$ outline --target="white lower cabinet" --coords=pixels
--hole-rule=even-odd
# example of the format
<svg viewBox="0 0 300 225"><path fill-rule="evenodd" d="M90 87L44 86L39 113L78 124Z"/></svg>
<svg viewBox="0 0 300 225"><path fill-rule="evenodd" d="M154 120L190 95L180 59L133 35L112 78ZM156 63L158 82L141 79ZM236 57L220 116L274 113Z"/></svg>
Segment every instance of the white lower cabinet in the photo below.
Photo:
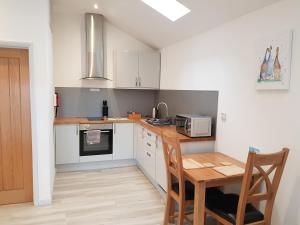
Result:
<svg viewBox="0 0 300 225"><path fill-rule="evenodd" d="M166 189L166 175L164 159L162 148L161 138L155 134L146 129L139 125L136 125L136 132L135 136L136 140L136 159L139 165L144 171L152 180L157 182L165 191Z"/></svg>
<svg viewBox="0 0 300 225"><path fill-rule="evenodd" d="M167 177L165 161L164 157L163 146L161 136L154 133L145 128L140 125L136 125L135 130L135 146L136 158L138 165L145 173L149 178L164 190L167 191ZM206 141L204 142L195 142L181 143L182 154L190 154L202 152L207 152L214 151L214 141Z"/></svg>
<svg viewBox="0 0 300 225"><path fill-rule="evenodd" d="M135 135L136 141L136 147L135 151L136 155L136 159L139 165L143 167L144 157L144 128L141 126L137 124L136 125L136 131Z"/></svg>
<svg viewBox="0 0 300 225"><path fill-rule="evenodd" d="M133 123L114 123L113 130L114 128L113 135L113 160L133 159L134 155L134 151L133 150L134 146L133 127Z"/></svg>
<svg viewBox="0 0 300 225"><path fill-rule="evenodd" d="M162 187L166 192L167 190L167 181L166 166L165 162L163 149L162 140L160 136L157 136L156 146L156 181L160 187Z"/></svg>
<svg viewBox="0 0 300 225"><path fill-rule="evenodd" d="M139 125L137 125L137 131L136 136L137 140L136 151L136 159L138 163L138 164L144 171L147 175L151 177L152 180L155 180L155 152L155 144L150 137L149 134L146 129Z"/></svg>
<svg viewBox="0 0 300 225"><path fill-rule="evenodd" d="M133 152L134 144L133 129L134 123L114 123L113 129L113 154L106 155L86 156L80 156L80 151L79 124L65 125L55 125L55 139L56 163L57 165L68 164L80 163L97 162L115 160L121 160L134 159L134 150Z"/></svg>
<svg viewBox="0 0 300 225"><path fill-rule="evenodd" d="M55 128L55 137L56 157L56 164L64 164L79 163L79 125L75 124L77 125L56 125Z"/></svg>
<svg viewBox="0 0 300 225"><path fill-rule="evenodd" d="M151 142L148 138L145 138L144 141L144 160L143 164L144 168L148 175L150 175L152 179L155 179L155 171L156 173L155 162L156 158L155 157L156 150L155 147L155 143Z"/></svg>

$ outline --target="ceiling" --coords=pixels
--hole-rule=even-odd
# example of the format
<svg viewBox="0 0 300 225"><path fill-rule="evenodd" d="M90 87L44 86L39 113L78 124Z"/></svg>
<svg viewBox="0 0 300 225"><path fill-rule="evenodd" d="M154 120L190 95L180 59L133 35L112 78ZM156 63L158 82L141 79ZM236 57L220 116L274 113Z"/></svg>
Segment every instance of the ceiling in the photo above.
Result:
<svg viewBox="0 0 300 225"><path fill-rule="evenodd" d="M199 33L203 32L255 10L279 1L281 0L177 0L189 8L191 12L175 22L169 20L139 0L51 0L53 13L75 13L96 12L104 15L108 21L134 37L156 48L162 48ZM100 9L94 10L93 6L96 2Z"/></svg>

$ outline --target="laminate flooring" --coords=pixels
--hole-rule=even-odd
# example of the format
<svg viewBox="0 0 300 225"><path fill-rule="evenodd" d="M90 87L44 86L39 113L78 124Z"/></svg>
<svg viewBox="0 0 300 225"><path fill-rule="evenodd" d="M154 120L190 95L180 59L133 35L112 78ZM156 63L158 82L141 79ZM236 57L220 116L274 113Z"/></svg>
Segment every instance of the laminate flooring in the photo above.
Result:
<svg viewBox="0 0 300 225"><path fill-rule="evenodd" d="M31 204L23 204L3 206L0 207L0 225L161 225L163 221L164 209L164 200L144 175L135 167L119 168L78 172L57 173L55 181L53 197L53 204L48 206L35 207Z"/></svg>

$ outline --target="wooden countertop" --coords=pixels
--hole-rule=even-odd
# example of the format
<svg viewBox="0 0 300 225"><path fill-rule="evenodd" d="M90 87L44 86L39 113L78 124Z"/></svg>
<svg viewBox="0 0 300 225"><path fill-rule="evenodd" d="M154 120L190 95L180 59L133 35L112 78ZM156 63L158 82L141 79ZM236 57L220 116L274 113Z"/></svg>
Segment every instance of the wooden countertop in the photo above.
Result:
<svg viewBox="0 0 300 225"><path fill-rule="evenodd" d="M127 119L123 119L117 120L119 119L114 119L110 118L105 120L96 120L90 121L86 118L80 117L62 117L60 118L55 118L54 123L55 125L64 124L102 124L119 123L127 123L134 122L133 120Z"/></svg>
<svg viewBox="0 0 300 225"><path fill-rule="evenodd" d="M154 126L146 122L142 119L138 120L122 119L121 120L115 119L100 120L94 121L90 121L86 118L78 117L62 117L60 118L55 118L54 123L55 125L70 124L99 124L120 123L137 123L154 133L161 136L164 133L169 136L174 136L181 142L192 142L211 141L215 141L215 137L214 136L208 137L197 137L193 138L180 134L176 132L176 128L174 125L168 126Z"/></svg>
<svg viewBox="0 0 300 225"><path fill-rule="evenodd" d="M196 137L192 138L179 133L176 130L176 126L173 125L169 126L154 126L148 123L143 120L138 120L134 122L136 122L140 124L140 125L156 134L161 136L163 133L169 136L174 136L181 142L192 142L211 141L215 141L215 137L214 136L208 137Z"/></svg>

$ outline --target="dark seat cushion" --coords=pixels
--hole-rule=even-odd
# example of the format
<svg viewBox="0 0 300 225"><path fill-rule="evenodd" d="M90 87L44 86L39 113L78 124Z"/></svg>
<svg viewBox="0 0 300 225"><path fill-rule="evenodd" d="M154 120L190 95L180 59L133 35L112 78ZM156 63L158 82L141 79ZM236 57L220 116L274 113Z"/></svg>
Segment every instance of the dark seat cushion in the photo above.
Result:
<svg viewBox="0 0 300 225"><path fill-rule="evenodd" d="M189 181L185 181L185 200L194 200L194 185ZM210 198L219 196L224 194L218 189L216 188L207 188L206 191L206 197ZM173 183L172 187L173 191L175 191L178 195L179 193L179 183Z"/></svg>
<svg viewBox="0 0 300 225"><path fill-rule="evenodd" d="M239 199L239 196L235 194L223 194L217 198L209 197L211 198L206 198L206 207L210 210L217 214L228 221L233 224L236 224L236 217ZM264 215L252 205L251 204L247 204L245 212L244 224L247 224L263 220L264 219Z"/></svg>

